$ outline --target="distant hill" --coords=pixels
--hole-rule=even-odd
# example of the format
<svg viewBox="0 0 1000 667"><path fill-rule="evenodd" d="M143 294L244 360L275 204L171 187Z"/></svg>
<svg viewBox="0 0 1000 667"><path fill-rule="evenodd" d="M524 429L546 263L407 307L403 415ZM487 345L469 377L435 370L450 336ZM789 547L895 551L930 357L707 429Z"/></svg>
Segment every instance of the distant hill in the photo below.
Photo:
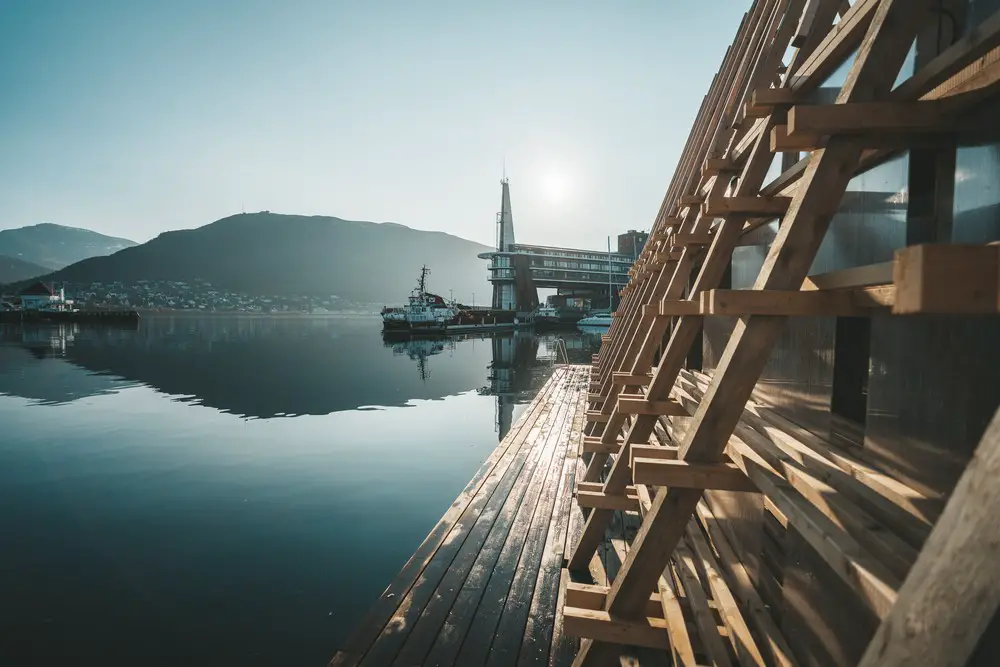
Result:
<svg viewBox="0 0 1000 667"><path fill-rule="evenodd" d="M452 288L456 299L467 300L474 291L477 303L486 303L489 292L485 262L476 256L489 247L444 233L415 230L398 224L349 221L333 217L286 215L264 212L234 215L196 229L166 232L146 243L107 256L87 259L48 275L43 279L81 283L120 281L130 285L140 280L204 280L219 288L254 295L335 295L350 301L365 303L402 303L416 283L421 266L426 264L432 271L427 288L448 297Z"/></svg>
<svg viewBox="0 0 1000 667"><path fill-rule="evenodd" d="M0 285L7 283L12 283L22 281L48 273L52 269L34 263L25 261L14 257L0 255Z"/></svg>
<svg viewBox="0 0 1000 667"><path fill-rule="evenodd" d="M43 223L14 229L0 230L0 254L43 266L50 271L60 269L79 261L91 257L109 255L121 249L137 245L134 241L126 239L107 236L90 230L47 223Z"/></svg>

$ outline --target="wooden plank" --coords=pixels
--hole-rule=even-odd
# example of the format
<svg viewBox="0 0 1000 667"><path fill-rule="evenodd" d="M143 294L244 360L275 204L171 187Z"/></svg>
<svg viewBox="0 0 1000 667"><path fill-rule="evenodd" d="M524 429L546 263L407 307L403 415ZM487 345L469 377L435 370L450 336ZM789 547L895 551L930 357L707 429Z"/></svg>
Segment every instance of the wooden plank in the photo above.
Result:
<svg viewBox="0 0 1000 667"><path fill-rule="evenodd" d="M895 255L894 280L897 292L893 312L897 314L932 313L1000 313L1000 246L989 245L942 244L912 246L898 250Z"/></svg>
<svg viewBox="0 0 1000 667"><path fill-rule="evenodd" d="M930 101L881 102L815 105L796 105L789 110L787 126L790 137L797 134L812 135L853 135L866 136L876 133L911 133L954 132L960 128L961 119L955 115L954 105L942 100Z"/></svg>
<svg viewBox="0 0 1000 667"><path fill-rule="evenodd" d="M733 463L691 463L681 460L670 460L636 457L633 461L633 479L635 484L696 489L711 489L758 493L758 489L748 477Z"/></svg>
<svg viewBox="0 0 1000 667"><path fill-rule="evenodd" d="M664 316L673 316L696 315L700 314L700 304L696 301L681 299L665 299L659 302L658 309L659 315Z"/></svg>
<svg viewBox="0 0 1000 667"><path fill-rule="evenodd" d="M731 316L768 315L797 316L867 316L872 314L872 308L881 306L888 297L884 294L873 292L841 290L835 291L759 290L709 290L701 294L701 310L703 315ZM893 295L891 289L887 295Z"/></svg>
<svg viewBox="0 0 1000 667"><path fill-rule="evenodd" d="M684 232L675 234L673 238L673 243L677 246L681 246L692 245L696 246L701 245L710 245L713 239L713 234L707 230L702 232Z"/></svg>
<svg viewBox="0 0 1000 667"><path fill-rule="evenodd" d="M728 631L731 644L740 665L766 667L763 657L753 637L734 596L719 571L715 556L701 532L696 521L693 517L688 528L687 541L696 557L700 560L709 588L719 609L722 621Z"/></svg>
<svg viewBox="0 0 1000 667"><path fill-rule="evenodd" d="M590 422L606 423L610 416L599 411L590 410L586 412L586 420Z"/></svg>
<svg viewBox="0 0 1000 667"><path fill-rule="evenodd" d="M756 197L734 196L720 198L707 201L703 207L703 214L708 217L719 218L734 216L745 217L779 217L785 215L791 202L789 197Z"/></svg>
<svg viewBox="0 0 1000 667"><path fill-rule="evenodd" d="M514 636L521 635L522 639L517 658L517 667L550 664L560 667L571 663L571 656L562 657L561 652L568 647L575 651L574 642L563 636L561 622L556 610L562 607L559 597L563 592L563 565L567 543L575 538L575 521L579 515L579 510L573 504L571 490L575 484L579 460L573 453L571 445L581 436L584 427L582 416L586 405L582 400L577 400L569 441L565 443L566 453L560 487L556 495L556 505L553 512L525 626L514 633L502 618L498 636L505 636L509 632ZM507 603L517 605L524 602L509 594Z"/></svg>
<svg viewBox="0 0 1000 667"><path fill-rule="evenodd" d="M608 510L637 511L639 510L638 500L633 496L607 494L602 491L577 491L576 495L577 503L581 508L592 508Z"/></svg>
<svg viewBox="0 0 1000 667"><path fill-rule="evenodd" d="M457 603L427 659L426 664L446 663L457 655L457 664L487 664L487 658L498 663L512 664L519 650L530 607L524 602L532 599L550 525L553 521L552 513L560 490L568 494L569 487L562 487L566 477L563 472L575 414L575 401L565 400L559 405L555 425L542 446L551 451L548 466L538 465L501 550L500 555L479 598L470 625ZM457 631L466 626L468 630L460 640ZM466 583L467 590L476 590L475 586L468 586L471 577ZM556 581L557 571L553 571L552 584Z"/></svg>
<svg viewBox="0 0 1000 667"><path fill-rule="evenodd" d="M402 634L396 629L370 652L363 665L408 664L422 664L428 660L428 655L451 654L459 648L492 573L504 553L503 546L523 511L525 497L532 498L540 491L540 484L533 484L535 470L540 466L547 467L554 450L548 436L556 427L559 408L565 403L568 383L564 380L555 405L551 405L544 423L529 440L533 444L507 493L494 499L480 517L484 530L481 539L469 544L450 566L436 587L432 596L420 613L394 658L390 662L379 650L384 643L387 648L392 644L387 640L395 634Z"/></svg>
<svg viewBox="0 0 1000 667"><path fill-rule="evenodd" d="M613 454L618 452L620 448L620 442L605 442L601 436L585 436L582 441L582 445L581 452L587 454Z"/></svg>
<svg viewBox="0 0 1000 667"><path fill-rule="evenodd" d="M618 412L624 414L668 416L689 416L687 410L675 400L670 399L666 400L654 401L639 397L634 397L630 395L619 395L617 405Z"/></svg>
<svg viewBox="0 0 1000 667"><path fill-rule="evenodd" d="M591 584L568 582L566 597L566 606L585 609L603 610L609 587ZM663 611L659 594L652 594L645 608L645 616L655 618L664 618Z"/></svg>
<svg viewBox="0 0 1000 667"><path fill-rule="evenodd" d="M532 404L490 456L400 571L345 644L345 648L337 653L330 663L331 667L349 667L359 664L383 631L396 615L402 601L406 600L411 604L420 604L421 593L412 589L418 582L426 584L420 590L427 590L426 582L432 582L441 576L470 535L484 506L496 491L503 492L503 481L510 478L506 475L524 451L524 445L536 422L544 413L559 383L559 375L554 375L543 387Z"/></svg>
<svg viewBox="0 0 1000 667"><path fill-rule="evenodd" d="M895 606L881 624L859 663L859 667L900 667L918 664L925 667L960 667L965 664L1000 605L1000 560L995 556L998 537L997 517L1000 513L1000 486L996 482L1000 472L1000 416L999 412L992 420L911 571L902 586Z"/></svg>
<svg viewBox="0 0 1000 667"><path fill-rule="evenodd" d="M625 372L613 372L613 384L621 386L643 386L649 383L651 376L650 374L633 374Z"/></svg>
<svg viewBox="0 0 1000 667"><path fill-rule="evenodd" d="M761 648L769 658L768 663L780 667L795 667L797 663L792 652L770 613L753 584L743 564L731 545L719 522L709 509L706 503L701 501L696 509L700 523L705 529L712 547L718 552L720 563L729 575L731 583L748 615L757 628L759 636L764 638Z"/></svg>
<svg viewBox="0 0 1000 667"><path fill-rule="evenodd" d="M605 611L570 607L565 607L563 611L564 625L566 633L607 643L632 645L665 650L670 648L667 623L664 619L648 617L644 619L626 620L612 616Z"/></svg>
<svg viewBox="0 0 1000 667"><path fill-rule="evenodd" d="M876 264L868 265L808 276L804 279L801 286L801 290L828 290L892 284L893 280L893 261Z"/></svg>

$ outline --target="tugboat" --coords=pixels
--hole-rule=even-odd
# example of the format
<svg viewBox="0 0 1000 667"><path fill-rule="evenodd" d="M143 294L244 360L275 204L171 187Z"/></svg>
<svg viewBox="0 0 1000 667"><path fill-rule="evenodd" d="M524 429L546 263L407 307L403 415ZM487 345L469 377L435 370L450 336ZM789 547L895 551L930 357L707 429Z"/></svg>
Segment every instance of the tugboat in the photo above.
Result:
<svg viewBox="0 0 1000 667"><path fill-rule="evenodd" d="M459 321L459 308L454 304L449 304L440 296L426 291L426 278L430 271L423 265L417 285L411 293L407 305L400 307L383 307L381 313L383 321L383 333L396 332L414 334L425 334L444 333L449 325Z"/></svg>

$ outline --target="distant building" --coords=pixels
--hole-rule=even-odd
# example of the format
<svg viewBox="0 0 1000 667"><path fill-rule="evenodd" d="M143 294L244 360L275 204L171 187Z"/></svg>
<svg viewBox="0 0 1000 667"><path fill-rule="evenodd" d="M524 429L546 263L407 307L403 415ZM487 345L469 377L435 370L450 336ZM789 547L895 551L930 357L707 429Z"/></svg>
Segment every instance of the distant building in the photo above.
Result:
<svg viewBox="0 0 1000 667"><path fill-rule="evenodd" d="M52 309L60 310L71 306L73 302L65 300L65 294L62 288L57 292L51 287L42 282L36 282L20 292L20 296L23 310L29 310Z"/></svg>
<svg viewBox="0 0 1000 667"><path fill-rule="evenodd" d="M630 257L634 260L641 252L649 236L648 232L629 230L628 232L618 235L618 254Z"/></svg>

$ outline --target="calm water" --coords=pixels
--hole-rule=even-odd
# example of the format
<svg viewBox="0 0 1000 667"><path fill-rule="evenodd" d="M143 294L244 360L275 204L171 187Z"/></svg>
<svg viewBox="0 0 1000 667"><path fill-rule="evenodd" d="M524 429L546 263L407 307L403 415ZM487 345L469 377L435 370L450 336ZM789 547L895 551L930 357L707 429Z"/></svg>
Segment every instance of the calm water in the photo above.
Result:
<svg viewBox="0 0 1000 667"><path fill-rule="evenodd" d="M382 341L377 319L147 319L138 330L0 327L0 665L77 664L100 658L103 666L142 664L323 665L429 531L548 376L552 338L517 335L391 344ZM575 362L586 362L599 344L598 335L564 334Z"/></svg>

